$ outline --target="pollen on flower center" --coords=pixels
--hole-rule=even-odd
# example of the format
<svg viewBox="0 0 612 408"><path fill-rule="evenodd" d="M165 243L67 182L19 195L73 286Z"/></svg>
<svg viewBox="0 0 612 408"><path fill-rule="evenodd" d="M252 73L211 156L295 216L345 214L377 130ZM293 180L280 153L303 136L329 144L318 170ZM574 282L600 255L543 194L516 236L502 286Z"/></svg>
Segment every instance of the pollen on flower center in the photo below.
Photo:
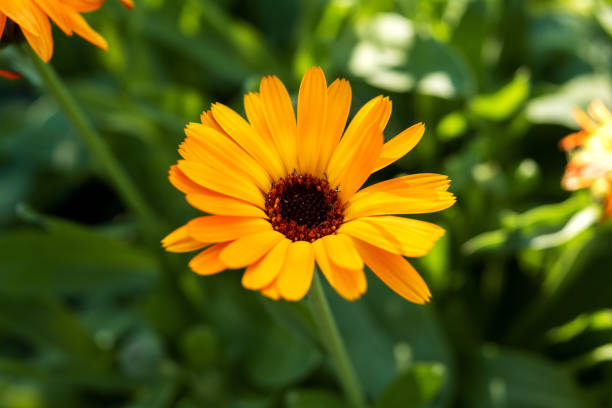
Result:
<svg viewBox="0 0 612 408"><path fill-rule="evenodd" d="M275 182L266 196L266 210L273 228L286 236L293 241L302 240L312 242L319 238L334 233L343 222L343 211L342 204L335 189L331 188L327 180L307 174L303 175L292 174Z"/></svg>

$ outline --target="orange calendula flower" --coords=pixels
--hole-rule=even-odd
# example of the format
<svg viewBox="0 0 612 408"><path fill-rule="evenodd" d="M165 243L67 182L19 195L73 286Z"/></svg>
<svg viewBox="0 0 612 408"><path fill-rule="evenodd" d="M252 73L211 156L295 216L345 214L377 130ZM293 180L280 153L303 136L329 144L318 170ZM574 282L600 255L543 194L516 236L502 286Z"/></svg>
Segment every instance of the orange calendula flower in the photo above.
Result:
<svg viewBox="0 0 612 408"><path fill-rule="evenodd" d="M242 280L243 286L274 299L299 300L309 291L316 263L333 288L348 301L359 298L366 290L365 263L389 287L408 300L418 303L427 302L431 296L427 285L404 256L418 257L426 255L445 231L437 225L396 215L434 212L450 207L457 199L447 190L451 182L446 176L435 174L413 174L381 182L359 190L370 174L389 165L410 151L422 137L425 125L419 123L405 130L384 144L383 132L391 113L391 101L386 97L378 96L363 106L345 129L351 102L351 89L347 80L337 79L328 87L322 70L315 66L304 75L299 91L296 117L289 94L281 81L273 76L263 77L259 93L248 93L244 99L247 120L226 106L217 103L201 115L201 123L189 123L186 128L186 138L178 150L183 159L170 168L169 177L172 184L186 195L187 201L196 208L211 215L196 218L169 234L161 243L170 252L185 252L206 248L190 261L190 268L200 275L211 275L227 269L246 268Z"/></svg>
<svg viewBox="0 0 612 408"><path fill-rule="evenodd" d="M566 151L571 151L569 161L562 179L562 186L570 191L591 187L597 195L605 196L604 211L604 219L612 216L612 114L601 101L597 100L588 105L588 114L577 108L573 113L574 118L583 130L567 136L560 141L560 147Z"/></svg>
<svg viewBox="0 0 612 408"><path fill-rule="evenodd" d="M47 63L51 58L53 51L53 42L50 19L67 35L77 34L93 44L105 50L107 49L107 42L103 37L90 27L80 13L98 10L106 0L0 0L0 43L5 43L17 41L23 35L35 52ZM120 0L127 7L133 7L133 0Z"/></svg>

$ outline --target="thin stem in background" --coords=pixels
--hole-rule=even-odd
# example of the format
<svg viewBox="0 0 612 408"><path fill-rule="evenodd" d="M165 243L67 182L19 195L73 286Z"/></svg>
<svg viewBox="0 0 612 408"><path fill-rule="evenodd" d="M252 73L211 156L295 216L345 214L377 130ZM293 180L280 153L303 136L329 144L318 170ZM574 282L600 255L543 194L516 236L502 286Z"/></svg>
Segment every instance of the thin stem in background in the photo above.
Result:
<svg viewBox="0 0 612 408"><path fill-rule="evenodd" d="M49 92L53 95L68 119L80 135L94 158L100 166L121 197L123 201L140 220L143 231L147 234L149 239L157 241L160 235L160 226L153 212L120 164L104 140L94 128L51 65L43 62L30 47L26 47L36 70L44 82Z"/></svg>
<svg viewBox="0 0 612 408"><path fill-rule="evenodd" d="M319 335L323 344L332 360L342 387L351 406L355 408L365 408L366 406L364 394L359 383L352 364L348 356L345 345L341 337L324 292L319 275L320 273L316 266L312 286L309 293L309 297L314 319L317 325Z"/></svg>

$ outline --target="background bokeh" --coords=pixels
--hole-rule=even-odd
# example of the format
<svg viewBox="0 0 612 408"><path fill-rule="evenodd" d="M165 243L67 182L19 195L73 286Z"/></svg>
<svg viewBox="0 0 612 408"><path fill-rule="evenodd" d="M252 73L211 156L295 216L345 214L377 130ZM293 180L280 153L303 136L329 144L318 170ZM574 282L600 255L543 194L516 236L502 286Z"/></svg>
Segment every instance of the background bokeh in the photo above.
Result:
<svg viewBox="0 0 612 408"><path fill-rule="evenodd" d="M568 193L559 186L566 160L556 143L576 128L570 110L599 97L612 109L612 5L606 1L536 0L282 0L139 0L131 13L112 1L86 19L110 41L106 54L79 38L66 37L55 27L55 53L51 62L155 210L163 228L158 237L145 236L52 98L48 95L24 53L14 46L0 50L0 65L23 72L22 81L0 81L0 406L9 408L84 407L345 408L332 368L315 339L308 303L274 302L241 288L239 270L201 278L187 270L189 255L163 254L158 245L163 235L197 214L167 180L168 167L177 159L184 126L217 100L243 113L242 94L257 89L262 74L278 74L295 97L302 73L313 65L322 65L329 82L340 75L351 80L354 110L378 93L391 96L393 111L386 138L421 120L428 127L421 143L398 163L374 175L370 182L404 173L437 172L449 175L459 202L451 209L424 218L443 225L448 232L428 256L413 261L432 289L434 302L424 307L406 302L369 274L367 295L352 304L327 291L364 389L376 407L559 408L612 407L612 224L599 222L599 208L588 192Z"/></svg>

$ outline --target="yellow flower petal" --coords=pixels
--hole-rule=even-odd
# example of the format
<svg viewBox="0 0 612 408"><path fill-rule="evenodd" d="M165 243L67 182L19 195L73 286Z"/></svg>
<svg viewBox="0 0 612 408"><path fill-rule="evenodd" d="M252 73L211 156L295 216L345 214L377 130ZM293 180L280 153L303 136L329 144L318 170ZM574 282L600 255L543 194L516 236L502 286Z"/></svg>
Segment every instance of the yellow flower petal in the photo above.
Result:
<svg viewBox="0 0 612 408"><path fill-rule="evenodd" d="M345 139L345 143L350 144L361 137L360 132L372 123L377 123L381 132L384 130L391 114L392 104L388 97L384 97L381 95L370 100L361 108L350 122L342 138Z"/></svg>
<svg viewBox="0 0 612 408"><path fill-rule="evenodd" d="M245 110L248 120L251 125L260 136L267 141L269 146L275 146L271 133L266 120L264 109L260 94L256 92L250 92L244 96L244 104Z"/></svg>
<svg viewBox="0 0 612 408"><path fill-rule="evenodd" d="M603 124L609 121L612 121L612 114L601 100L594 100L588 107L588 113L596 120Z"/></svg>
<svg viewBox="0 0 612 408"><path fill-rule="evenodd" d="M253 180L258 187L263 191L268 191L271 186L271 181L269 173L252 157L229 138L209 127L201 124L194 123L190 123L185 130L187 137L181 145L181 152L186 159L209 164L216 167L221 168L228 173L239 175L243 178Z"/></svg>
<svg viewBox="0 0 612 408"><path fill-rule="evenodd" d="M227 247L228 243L222 243L211 246L194 257L189 263L189 267L196 273L200 275L212 275L223 271L228 268L219 258L220 253Z"/></svg>
<svg viewBox="0 0 612 408"><path fill-rule="evenodd" d="M6 23L7 19L6 15L4 15L0 10L0 39L1 41L2 37Z"/></svg>
<svg viewBox="0 0 612 408"><path fill-rule="evenodd" d="M422 123L417 123L399 134L384 144L380 156L374 169L375 172L389 165L405 155L414 148L421 139L424 133L425 127Z"/></svg>
<svg viewBox="0 0 612 408"><path fill-rule="evenodd" d="M318 160L320 146L324 136L327 106L327 83L323 72L320 67L314 67L307 71L302 80L299 91L298 98L297 127L297 139L299 172L302 174L315 174Z"/></svg>
<svg viewBox="0 0 612 408"><path fill-rule="evenodd" d="M47 16L30 0L14 0L6 1L7 0L0 2L0 11L19 26L23 30L28 31L31 35L35 37L39 36L46 31L46 26L49 22Z"/></svg>
<svg viewBox="0 0 612 408"><path fill-rule="evenodd" d="M210 243L203 243L192 238L189 234L187 225L180 227L169 234L162 240L162 244L163 248L170 252L175 252L180 253L193 251L204 247L210 245Z"/></svg>
<svg viewBox="0 0 612 408"><path fill-rule="evenodd" d="M447 176L433 173L418 173L399 177L377 183L360 190L350 201L354 201L371 193L380 191L387 192L392 192L400 194L408 194L414 190L429 190L446 191L450 185L450 181Z"/></svg>
<svg viewBox="0 0 612 408"><path fill-rule="evenodd" d="M339 234L335 235L328 235L319 240L326 249L329 259L336 265L346 269L357 270L363 268L363 262L349 237L343 234Z"/></svg>
<svg viewBox="0 0 612 408"><path fill-rule="evenodd" d="M259 260L249 265L242 277L242 284L246 289L256 290L264 288L270 285L277 277L285 261L287 253L287 250L291 241L284 239L279 242L264 256Z"/></svg>
<svg viewBox="0 0 612 408"><path fill-rule="evenodd" d="M106 0L61 0L64 5L73 9L80 12L88 12L92 11L97 10L102 7Z"/></svg>
<svg viewBox="0 0 612 408"><path fill-rule="evenodd" d="M343 223L344 224L338 229L338 233L345 234L353 238L363 241L397 255L402 253L400 244L397 239L389 234L386 234L374 225L364 221L360 218Z"/></svg>
<svg viewBox="0 0 612 408"><path fill-rule="evenodd" d="M265 288L261 289L261 294L271 299L275 300L279 300L281 297L280 293L277 287L276 282L274 282Z"/></svg>
<svg viewBox="0 0 612 408"><path fill-rule="evenodd" d="M224 135L229 138L230 137L225 131L219 124L216 120L211 110L207 111L204 111L200 116L201 122L202 124L211 128Z"/></svg>
<svg viewBox="0 0 612 408"><path fill-rule="evenodd" d="M77 12L68 8L67 7L65 14L68 23L74 32L86 40L104 50L108 50L108 45L105 39L101 35L91 28L85 19Z"/></svg>
<svg viewBox="0 0 612 408"><path fill-rule="evenodd" d="M398 214L414 214L440 211L453 205L456 200L452 193L445 191L448 187L450 182L446 176L434 174L415 174L381 182L368 187L360 191L352 197L345 208L345 222L363 216Z"/></svg>
<svg viewBox="0 0 612 408"><path fill-rule="evenodd" d="M270 229L254 233L254 234L242 236L228 245L220 255L221 261L230 267L236 269L245 267L261 258L278 243L285 238L284 235L276 231Z"/></svg>
<svg viewBox="0 0 612 408"><path fill-rule="evenodd" d="M216 120L229 136L259 163L275 180L286 174L283 164L274 146L268 144L267 140L260 136L250 125L247 121L231 109L224 105L217 103L212 106L212 112Z"/></svg>
<svg viewBox="0 0 612 408"><path fill-rule="evenodd" d="M421 248L425 249L427 253L435 243L438 240L445 234L445 230L441 226L424 221L409 218L393 216L379 216L375 217L364 217L359 219L372 224L373 224L395 237L405 249L413 248L417 251ZM412 255L416 257L421 255Z"/></svg>
<svg viewBox="0 0 612 408"><path fill-rule="evenodd" d="M603 219L607 219L611 217L612 217L612 180L608 180L608 191L609 191L604 201L604 210Z"/></svg>
<svg viewBox="0 0 612 408"><path fill-rule="evenodd" d="M41 8L44 13L53 20L58 27L67 35L72 35L72 29L64 12L65 6L62 5L62 3L56 0L35 0L37 5Z"/></svg>
<svg viewBox="0 0 612 408"><path fill-rule="evenodd" d="M349 82L344 79L336 79L329 87L327 91L327 111L324 131L324 136L320 141L319 159L317 165L316 175L320 176L326 171L331 157L344 131L351 105L351 88Z"/></svg>
<svg viewBox="0 0 612 408"><path fill-rule="evenodd" d="M270 223L260 218L227 216L221 215L212 215L199 217L192 220L187 224L189 235L198 241L215 243L216 242L224 242L234 240L244 236L271 229Z"/></svg>
<svg viewBox="0 0 612 408"><path fill-rule="evenodd" d="M324 275L332 287L344 298L351 301L359 298L367 290L367 283L363 269L352 270L343 268L331 262L329 258L328 253L321 238L313 243L316 262Z"/></svg>
<svg viewBox="0 0 612 408"><path fill-rule="evenodd" d="M43 61L47 62L51 59L53 52L53 41L51 29L51 25L47 16L46 16L38 9L36 10L40 13L38 23L40 32L36 35L20 26L24 35L24 36L32 48Z"/></svg>
<svg viewBox="0 0 612 408"><path fill-rule="evenodd" d="M186 194L197 194L206 193L212 191L196 183L190 179L179 169L177 165L171 165L169 172L169 180L175 188L182 192Z"/></svg>
<svg viewBox="0 0 612 408"><path fill-rule="evenodd" d="M590 133L596 131L597 125L585 112L578 108L576 108L572 111L572 115L575 121L581 128Z"/></svg>
<svg viewBox="0 0 612 408"><path fill-rule="evenodd" d="M431 294L426 284L418 273L403 257L387 252L363 242L356 240L355 244L358 250L365 262L370 268L384 283L401 296L410 301L415 303L422 304L429 301Z"/></svg>
<svg viewBox="0 0 612 408"><path fill-rule="evenodd" d="M265 206L265 201L262 192L249 180L231 173L227 173L222 169L216 168L199 163L185 160L178 160L178 167L187 177L196 183L210 189L251 203L263 209Z"/></svg>
<svg viewBox="0 0 612 408"><path fill-rule="evenodd" d="M285 261L277 280L277 287L282 298L292 301L297 301L303 298L309 290L312 281L314 270L314 255L311 243L304 241L296 241L289 244Z"/></svg>
<svg viewBox="0 0 612 408"><path fill-rule="evenodd" d="M368 103L370 107L361 109L351 123L332 155L326 172L331 185L336 187L342 182L348 168L354 164L354 157L372 135L376 133L376 127L379 126L380 118L384 113L389 102L386 98L379 97ZM376 153L376 159L379 153Z"/></svg>
<svg viewBox="0 0 612 408"><path fill-rule="evenodd" d="M200 193L187 194L186 198L190 205L201 211L211 214L220 215L245 216L251 217L268 218L263 210L250 203L221 194L211 190L206 190Z"/></svg>
<svg viewBox="0 0 612 408"><path fill-rule="evenodd" d="M410 257L418 257L426 255L431 249L437 240L441 238L445 232L440 226L426 222L407 218L388 216L379 216L377 217L362 217L343 224L338 231L394 254L399 254Z"/></svg>
<svg viewBox="0 0 612 408"><path fill-rule="evenodd" d="M337 174L341 174L339 186L340 190L339 195L344 202L348 201L370 176L380 154L383 142L383 135L374 122L364 132L364 137L355 145L353 149L346 152L346 160L334 162L339 166L344 165L344 167L336 167L330 164L329 171L330 180L337 178Z"/></svg>
<svg viewBox="0 0 612 408"><path fill-rule="evenodd" d="M282 82L276 76L268 76L263 78L260 84L260 93L263 104L266 121L276 147L285 165L287 173L291 173L295 169L297 169L297 152L296 148L297 128L294 110L288 93Z"/></svg>
<svg viewBox="0 0 612 408"><path fill-rule="evenodd" d="M380 191L361 196L358 200L352 201L345 210L345 222L360 217L378 215L405 214L416 214L434 212L443 210L453 205L456 201L454 195L449 192L432 190L414 190L407 194L400 194L393 192Z"/></svg>

